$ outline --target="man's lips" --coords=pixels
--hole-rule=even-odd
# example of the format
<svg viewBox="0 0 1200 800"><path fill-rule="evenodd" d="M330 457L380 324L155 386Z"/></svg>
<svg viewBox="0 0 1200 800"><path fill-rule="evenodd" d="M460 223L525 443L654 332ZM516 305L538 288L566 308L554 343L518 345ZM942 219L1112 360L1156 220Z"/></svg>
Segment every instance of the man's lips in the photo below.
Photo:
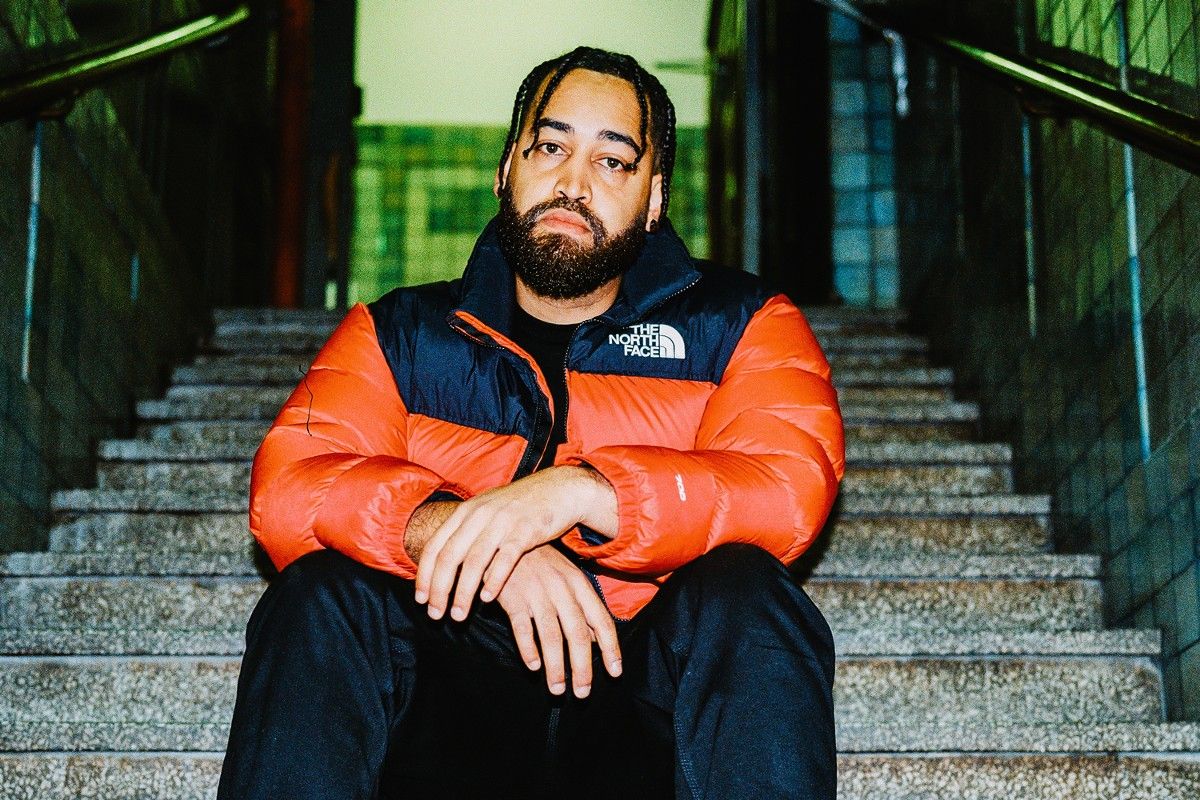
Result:
<svg viewBox="0 0 1200 800"><path fill-rule="evenodd" d="M582 217L576 213L560 209L552 209L538 218L538 224L543 224L555 228L575 233L592 234L592 229Z"/></svg>

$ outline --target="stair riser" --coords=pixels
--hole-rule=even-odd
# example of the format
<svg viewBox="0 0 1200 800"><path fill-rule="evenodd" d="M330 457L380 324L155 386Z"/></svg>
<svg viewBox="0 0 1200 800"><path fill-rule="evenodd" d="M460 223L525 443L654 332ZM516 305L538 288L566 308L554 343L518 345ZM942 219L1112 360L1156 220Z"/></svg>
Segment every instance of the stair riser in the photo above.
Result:
<svg viewBox="0 0 1200 800"><path fill-rule="evenodd" d="M292 385L296 384L311 362L313 354L262 354L244 353L222 354L202 353L195 358L191 367L217 371L207 383L217 383L228 379L221 377L230 374L230 367L261 369L283 369ZM894 352L831 352L826 355L834 375L854 370L869 370L893 372L898 370L921 369L930 369L927 358L923 353Z"/></svg>
<svg viewBox="0 0 1200 800"><path fill-rule="evenodd" d="M917 553L942 554L952 557L963 553L997 554L1036 552L1048 549L1050 536L1045 522L1035 518L930 518L888 517L874 518L834 518L821 535L827 540L829 554L864 554Z"/></svg>
<svg viewBox="0 0 1200 800"><path fill-rule="evenodd" d="M318 351L328 340L333 330L333 326L258 326L220 331L211 339L206 348L207 352L215 354L294 354L310 356ZM924 353L928 347L928 343L919 338L901 334L848 335L842 332L819 330L815 333L823 350L831 354L854 353Z"/></svg>
<svg viewBox="0 0 1200 800"><path fill-rule="evenodd" d="M1200 796L1200 764L1151 758L1100 756L986 756L950 755L931 757L845 754L849 743L840 743L838 762L839 800L926 800L952 797L958 800L994 800L1003 796L1030 800L1168 800ZM77 755L0 756L0 784L10 789L13 797L43 800L77 800L82 797L133 798L140 800L210 800L216 793L222 757L216 753L205 755L159 755L144 757L87 754Z"/></svg>
<svg viewBox="0 0 1200 800"><path fill-rule="evenodd" d="M842 493L852 492L877 494L892 493L908 494L923 493L954 495L980 495L1011 492L1013 488L1011 470L1005 467L985 466L861 466L849 468L841 488Z"/></svg>
<svg viewBox="0 0 1200 800"><path fill-rule="evenodd" d="M62 522L50 530L50 550L55 552L179 552L251 552L252 544L246 513L206 514L143 514L111 513L89 514Z"/></svg>
<svg viewBox="0 0 1200 800"><path fill-rule="evenodd" d="M845 632L883 628L899 632L974 631L1062 631L1095 629L1101 626L1099 585L1096 581L1077 579L1043 580L905 580L827 579L818 577L808 580L806 588L834 630ZM0 629L201 629L223 631L241 631L265 585L255 579L232 577L190 578L46 578L12 577L0 579Z"/></svg>
<svg viewBox="0 0 1200 800"><path fill-rule="evenodd" d="M854 467L960 466L985 466L999 468L1011 467L1011 451L1007 446L970 443L868 444L851 440L846 449L847 462ZM97 451L101 461L130 462L250 462L257 448L252 445L199 447L156 442L145 439L102 440Z"/></svg>
<svg viewBox="0 0 1200 800"><path fill-rule="evenodd" d="M231 358L216 359L174 368L172 392L187 392L198 386L285 387L289 390L298 385L308 366L308 359L290 359L275 363L246 363ZM850 387L886 386L891 387L918 387L947 391L952 383L952 374L946 369L917 368L911 369L891 369L847 368L841 361L832 364L834 385Z"/></svg>
<svg viewBox="0 0 1200 800"><path fill-rule="evenodd" d="M1012 487L1008 469L983 466L915 466L911 467L850 467L843 485L842 492L879 493L889 492L904 493L925 492L954 495L973 495L1010 492ZM98 487L106 489L166 489L184 491L205 490L248 492L251 467L246 463L116 462L102 462L98 470Z"/></svg>
<svg viewBox="0 0 1200 800"><path fill-rule="evenodd" d="M842 755L838 763L838 800L930 800L934 798L954 798L958 800L999 800L1004 797L1025 800L1171 800L1200 797L1200 763L1139 757L1089 756L966 756L944 755L920 758L883 755Z"/></svg>
<svg viewBox="0 0 1200 800"><path fill-rule="evenodd" d="M122 754L85 754L70 756L54 754L0 755L0 786L5 787L6 797L24 800L99 800L212 800L216 795L222 760L220 754L203 755L165 755L141 756Z"/></svg>
<svg viewBox="0 0 1200 800"><path fill-rule="evenodd" d="M834 691L838 721L858 725L873 720L890 725L935 726L942 724L1021 725L1158 721L1161 715L1157 674L1147 661L1138 659L954 660L879 660L841 662ZM0 663L0 717L18 728L28 723L117 722L152 724L227 723L232 709L238 669L236 660L147 661L134 659L113 664L100 660Z"/></svg>
<svg viewBox="0 0 1200 800"><path fill-rule="evenodd" d="M208 421L144 422L139 425L138 435L159 442L187 444L199 447L229 444L257 448L269 427L269 418L242 422ZM849 420L844 427L847 441L866 443L961 443L971 441L976 427L973 423L941 423L859 424Z"/></svg>
<svg viewBox="0 0 1200 800"><path fill-rule="evenodd" d="M281 326L300 327L312 325L330 327L337 324L345 315L344 311L336 309L292 309L235 307L215 309L213 313L214 326L218 333L230 330L269 326ZM909 319L906 310L895 308L862 308L846 306L820 306L802 306L801 311L814 329L825 327L851 328L864 327L895 329Z"/></svg>
<svg viewBox="0 0 1200 800"><path fill-rule="evenodd" d="M279 413L283 400L263 392L228 393L178 397L161 400L149 400L138 403L138 416L143 421L168 420L271 420ZM978 409L971 405L941 401L915 404L886 401L874 402L850 402L843 399L841 405L842 414L847 424L866 425L940 424L973 423L978 419Z"/></svg>
<svg viewBox="0 0 1200 800"><path fill-rule="evenodd" d="M970 553L989 554L1014 554L1040 552L1048 547L1048 532L1044 523L1034 518L931 518L884 517L834 519L826 529L816 547L821 548L827 539L829 554L857 555L894 553L961 555ZM130 513L91 513L60 523L50 532L50 550L56 552L161 552L165 553L250 552L252 546L245 513L208 514Z"/></svg>
<svg viewBox="0 0 1200 800"><path fill-rule="evenodd" d="M1063 631L1096 629L1102 626L1100 584L1095 580L880 580L858 579L836 580L812 579L806 583L806 589L833 629L842 632L878 630L921 632L952 631L962 633L976 631Z"/></svg>

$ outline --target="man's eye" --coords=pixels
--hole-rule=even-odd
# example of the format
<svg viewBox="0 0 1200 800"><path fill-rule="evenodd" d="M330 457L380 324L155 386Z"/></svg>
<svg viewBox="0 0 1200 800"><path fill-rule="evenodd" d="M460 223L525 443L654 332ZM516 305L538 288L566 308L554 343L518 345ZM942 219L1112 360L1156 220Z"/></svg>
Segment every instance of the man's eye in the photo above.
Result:
<svg viewBox="0 0 1200 800"><path fill-rule="evenodd" d="M554 155L561 152L561 147L555 143L551 142L545 142L538 145L546 154Z"/></svg>
<svg viewBox="0 0 1200 800"><path fill-rule="evenodd" d="M601 160L602 162L607 169L614 171L623 171L627 169L627 165L619 159L614 157L606 157Z"/></svg>

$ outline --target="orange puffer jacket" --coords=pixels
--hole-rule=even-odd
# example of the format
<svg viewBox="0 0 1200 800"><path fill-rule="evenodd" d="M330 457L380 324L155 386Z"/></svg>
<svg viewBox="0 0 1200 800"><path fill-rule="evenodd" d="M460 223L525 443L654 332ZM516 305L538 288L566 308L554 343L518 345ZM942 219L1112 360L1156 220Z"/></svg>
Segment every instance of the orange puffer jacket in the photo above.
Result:
<svg viewBox="0 0 1200 800"><path fill-rule="evenodd" d="M613 485L618 499L619 532L611 541L580 528L565 533L562 542L578 554L616 617L629 617L646 604L668 573L723 542L752 542L789 564L811 544L831 509L844 468L843 428L827 362L801 312L783 296L770 296L750 275L725 268L700 271L668 224L651 236L610 311L579 326L569 347L565 366L569 400L566 443L555 453L555 464L589 463ZM250 528L279 569L313 549L334 548L373 568L412 578L416 567L402 544L407 522L417 506L440 491L466 498L528 474L538 463L551 434L553 407L544 378L531 357L507 338L514 301L513 276L498 247L493 224L482 234L461 280L393 291L369 306L355 305L331 337L276 419L255 457L251 485Z"/></svg>

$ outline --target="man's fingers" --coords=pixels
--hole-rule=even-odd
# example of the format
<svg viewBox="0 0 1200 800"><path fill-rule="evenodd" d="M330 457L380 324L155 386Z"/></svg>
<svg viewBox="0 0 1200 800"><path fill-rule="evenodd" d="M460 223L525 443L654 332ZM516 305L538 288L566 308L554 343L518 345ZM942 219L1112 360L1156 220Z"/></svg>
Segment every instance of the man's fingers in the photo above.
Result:
<svg viewBox="0 0 1200 800"><path fill-rule="evenodd" d="M565 693L565 670L563 644L559 620L555 610L548 606L536 611L534 618L546 675L547 685L552 694L559 695Z"/></svg>
<svg viewBox="0 0 1200 800"><path fill-rule="evenodd" d="M452 618L459 621L465 619L473 601L485 570L493 560L503 535L494 527L491 531L477 538L464 557L458 577L451 613ZM481 599L488 602L496 595L492 594Z"/></svg>
<svg viewBox="0 0 1200 800"><path fill-rule="evenodd" d="M537 645L534 635L534 626L529 616L522 614L510 615L510 621L512 626L515 642L519 653L526 666L531 670L537 670L542 666Z"/></svg>
<svg viewBox="0 0 1200 800"><path fill-rule="evenodd" d="M618 677L622 671L622 663L619 642L614 621L604 604L589 585L576 590L582 612L598 645L605 668L612 677Z"/></svg>
<svg viewBox="0 0 1200 800"><path fill-rule="evenodd" d="M500 543L497 547L495 554L483 577L483 587L480 593L481 599L487 602L498 596L508 578L524 553L519 546L509 540Z"/></svg>
<svg viewBox="0 0 1200 800"><path fill-rule="evenodd" d="M461 565L486 521L478 514L471 514L465 518L439 551L430 577L428 589L428 608L430 616L436 619L440 617L446 608Z"/></svg>
<svg viewBox="0 0 1200 800"><path fill-rule="evenodd" d="M559 613L561 627L565 636L570 659L570 668L572 685L575 696L581 698L585 697L590 693L592 681L592 634L578 605L573 602L568 605L560 606Z"/></svg>
<svg viewBox="0 0 1200 800"><path fill-rule="evenodd" d="M457 507L431 536L422 551L414 584L415 598L417 602L423 603L427 602L432 577L440 552L452 534L457 530L460 522L468 511L467 503L463 502Z"/></svg>

